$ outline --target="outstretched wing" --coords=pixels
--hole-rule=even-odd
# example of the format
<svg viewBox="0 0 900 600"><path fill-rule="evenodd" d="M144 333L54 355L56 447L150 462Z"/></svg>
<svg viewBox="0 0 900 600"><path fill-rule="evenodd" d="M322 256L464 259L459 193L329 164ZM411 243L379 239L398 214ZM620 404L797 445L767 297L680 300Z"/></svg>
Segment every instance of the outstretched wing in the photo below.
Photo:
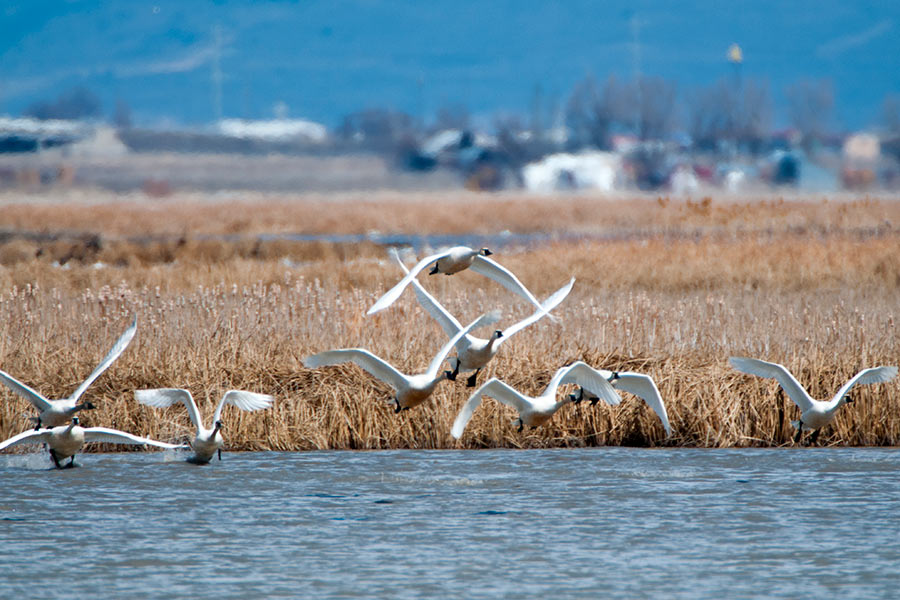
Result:
<svg viewBox="0 0 900 600"><path fill-rule="evenodd" d="M728 360L736 370L766 378L775 378L787 394L804 413L813 406L813 400L807 392L791 373L782 365L751 358L739 357L732 357Z"/></svg>
<svg viewBox="0 0 900 600"><path fill-rule="evenodd" d="M415 277L409 282L414 286L414 290L419 302L439 324L448 336L454 336L459 330L463 328L459 321L454 317L432 296L423 287ZM400 258L396 249L392 247L389 252L395 259L403 271L407 274L410 272Z"/></svg>
<svg viewBox="0 0 900 600"><path fill-rule="evenodd" d="M600 371L593 368L580 360L557 370L546 389L544 395L555 395L559 385L570 383L575 383L610 405L618 405L621 400L617 393Z"/></svg>
<svg viewBox="0 0 900 600"><path fill-rule="evenodd" d="M476 390L466 402L453 423L451 434L454 438L459 439L472 416L474 412L480 404L483 396L490 396L505 404L513 407L520 413L528 407L528 399L510 386L496 378L491 378Z"/></svg>
<svg viewBox="0 0 900 600"><path fill-rule="evenodd" d="M470 269L490 278L499 283L510 291L525 299L539 309L542 309L541 304L529 290L507 269L491 259L477 254Z"/></svg>
<svg viewBox="0 0 900 600"><path fill-rule="evenodd" d="M135 335L137 326L137 315L135 315L132 323L116 342L113 347L94 370L75 391L70 397L70 400L77 401L86 390L122 353L127 347Z"/></svg>
<svg viewBox="0 0 900 600"><path fill-rule="evenodd" d="M50 440L51 430L47 429L38 430L30 429L30 430L20 433L0 443L0 450L13 446L21 444L35 444L48 442Z"/></svg>
<svg viewBox="0 0 900 600"><path fill-rule="evenodd" d="M138 390L134 392L135 398L139 403L151 406L163 408L179 402L185 405L188 411L190 419L197 429L202 429L203 425L200 417L198 408L189 391L185 389L167 388L156 389Z"/></svg>
<svg viewBox="0 0 900 600"><path fill-rule="evenodd" d="M668 435L672 433L666 409L658 389L653 379L649 375L630 372L618 372L618 377L614 379L610 382L615 389L622 390L635 395L642 399L650 406L660 419Z"/></svg>
<svg viewBox="0 0 900 600"><path fill-rule="evenodd" d="M303 363L307 368L335 365L347 362L353 362L373 376L399 390L407 383L407 376L379 357L364 349L358 348L350 348L322 352L303 359Z"/></svg>
<svg viewBox="0 0 900 600"><path fill-rule="evenodd" d="M882 383L892 380L897 374L899 369L895 366L881 366L883 367L868 368L861 371L841 387L831 402L839 401L848 393L853 386L860 384Z"/></svg>
<svg viewBox="0 0 900 600"><path fill-rule="evenodd" d="M0 370L0 382L7 386L14 392L30 402L40 411L49 410L52 406L52 402L33 389L4 372Z"/></svg>
<svg viewBox="0 0 900 600"><path fill-rule="evenodd" d="M559 289L540 305L540 308L527 318L503 330L503 336L497 342L502 343L517 332L546 316L552 316L548 314L565 299L570 292L576 279L573 277L568 284Z"/></svg>
<svg viewBox="0 0 900 600"><path fill-rule="evenodd" d="M187 447L183 445L172 444L141 437L111 428L96 427L84 428L84 440L86 443L91 442L100 442L121 444L142 445L149 445L162 448L172 449Z"/></svg>
<svg viewBox="0 0 900 600"><path fill-rule="evenodd" d="M226 404L231 404L242 410L250 412L263 409L270 407L274 399L272 396L251 392L236 390L229 390L224 394L215 411L213 419L213 424L220 420L221 414L223 409Z"/></svg>
<svg viewBox="0 0 900 600"><path fill-rule="evenodd" d="M430 378L436 377L441 365L455 345L462 337L468 334L476 328L494 323L499 319L499 311L493 311L479 317L465 328L459 331L445 343L432 360L426 372Z"/></svg>
<svg viewBox="0 0 900 600"><path fill-rule="evenodd" d="M421 260L392 288L380 298L376 302L367 312L369 316L391 305L402 293L405 288L418 273L431 263L449 254L449 250L426 257Z"/></svg>

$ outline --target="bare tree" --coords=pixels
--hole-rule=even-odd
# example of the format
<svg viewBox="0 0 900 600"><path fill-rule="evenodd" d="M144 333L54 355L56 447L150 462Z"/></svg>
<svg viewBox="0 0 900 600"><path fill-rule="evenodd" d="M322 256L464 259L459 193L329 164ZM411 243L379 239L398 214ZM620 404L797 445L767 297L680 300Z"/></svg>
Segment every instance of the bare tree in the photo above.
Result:
<svg viewBox="0 0 900 600"><path fill-rule="evenodd" d="M788 109L791 122L801 134L803 144L809 151L815 143L823 140L832 124L834 101L833 83L829 80L802 80L792 85L787 88Z"/></svg>
<svg viewBox="0 0 900 600"><path fill-rule="evenodd" d="M887 133L895 135L900 134L900 94L889 94L884 99L882 107L882 122Z"/></svg>
<svg viewBox="0 0 900 600"><path fill-rule="evenodd" d="M45 101L34 103L25 109L24 114L40 120L59 119L74 120L100 116L101 110L101 102L98 96L84 87L75 87L60 94L55 101Z"/></svg>
<svg viewBox="0 0 900 600"><path fill-rule="evenodd" d="M636 82L637 92L637 108L636 133L641 140L662 139L672 132L676 124L676 89L675 84L656 77L643 76Z"/></svg>
<svg viewBox="0 0 900 600"><path fill-rule="evenodd" d="M470 115L468 109L462 104L457 103L442 106L437 110L435 125L435 130L441 130L452 129L465 130L470 128Z"/></svg>
<svg viewBox="0 0 900 600"><path fill-rule="evenodd" d="M345 116L341 125L336 132L344 140L355 143L365 148L378 151L394 151L398 144L406 144L409 139L415 135L414 120L404 112L375 108L355 112Z"/></svg>
<svg viewBox="0 0 900 600"><path fill-rule="evenodd" d="M589 146L605 149L609 147L611 134L617 129L626 129L631 125L629 121L634 99L633 87L620 82L614 76L610 76L601 89L592 76L588 76L574 87L567 104L565 112L566 123L572 133L571 145L575 148Z"/></svg>
<svg viewBox="0 0 900 600"><path fill-rule="evenodd" d="M767 84L748 81L739 88L724 78L709 87L695 91L689 101L687 112L687 129L697 148L711 150L717 148L720 142L727 142L756 153L762 146L771 128L772 114L772 103Z"/></svg>

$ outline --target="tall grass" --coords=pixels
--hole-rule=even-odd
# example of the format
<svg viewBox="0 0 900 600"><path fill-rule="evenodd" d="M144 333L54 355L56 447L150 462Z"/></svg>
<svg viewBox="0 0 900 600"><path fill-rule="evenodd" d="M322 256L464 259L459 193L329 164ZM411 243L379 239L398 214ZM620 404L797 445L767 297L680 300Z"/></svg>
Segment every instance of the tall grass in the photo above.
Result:
<svg viewBox="0 0 900 600"><path fill-rule="evenodd" d="M124 260L97 269L92 256L56 266L43 255L10 261L0 269L0 368L50 397L67 397L96 365L136 312L139 317L138 335L123 355L84 395L100 408L82 414L86 424L110 426L164 440L188 438L192 429L182 406L161 410L136 404L133 390L152 387L188 387L207 416L226 389L246 389L275 395L274 408L254 414L225 409L227 445L236 449L532 447L597 445L766 446L789 444L798 409L778 391L777 383L738 373L727 365L728 355L747 355L780 362L789 367L815 398L829 397L860 368L900 362L897 325L900 282L900 237L887 226L865 230L895 208L884 203L859 203L851 224L839 225L844 203L813 203L807 221L768 230L766 213L746 216L742 232L689 235L694 225L667 226L657 210L644 224L670 235L553 245L500 253L496 257L542 298L576 275L573 294L555 311L561 322L542 321L511 339L478 380L496 376L525 393L539 394L557 367L576 358L606 369L641 371L654 376L667 406L674 433L667 439L657 417L640 401L628 395L619 407L566 406L547 426L517 434L511 423L515 413L490 399L483 402L459 442L449 436L450 425L469 393L463 380L443 383L424 405L396 416L387 404L392 390L353 365L307 370L301 360L312 352L341 347L365 347L408 373L423 370L446 336L407 292L392 308L368 318L365 311L400 275L378 247L286 244L246 249L239 243L184 241L170 257L139 245L123 247ZM855 403L842 409L833 426L823 430L819 444L894 445L900 443L900 381L855 388ZM496 306L504 309L503 325L528 313L528 305L478 274L465 272L449 277L423 278L423 282L463 323ZM0 391L0 436L24 430L31 406L2 387ZM832 223L826 231L810 222ZM711 228L711 217L697 223Z"/></svg>

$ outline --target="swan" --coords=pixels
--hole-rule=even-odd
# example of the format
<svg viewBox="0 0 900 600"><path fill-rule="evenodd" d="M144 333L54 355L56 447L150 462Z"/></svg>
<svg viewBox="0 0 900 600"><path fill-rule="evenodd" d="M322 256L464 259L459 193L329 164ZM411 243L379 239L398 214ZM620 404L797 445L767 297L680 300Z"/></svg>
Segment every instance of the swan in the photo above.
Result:
<svg viewBox="0 0 900 600"><path fill-rule="evenodd" d="M829 401L814 400L784 365L751 358L731 357L729 361L733 368L744 373L776 379L781 387L802 412L799 420L790 422L797 430L794 442L798 443L804 430L815 430L810 443L815 443L820 429L829 424L834 418L840 405L853 402L847 395L853 386L860 384L883 383L893 379L898 373L897 366L883 366L864 369L858 373L840 388L835 396Z"/></svg>
<svg viewBox="0 0 900 600"><path fill-rule="evenodd" d="M478 388L466 402L453 423L451 434L454 438L459 439L474 412L480 404L483 396L490 396L518 411L519 417L512 423L517 426L520 433L526 425L534 428L544 424L562 407L574 401L572 394L560 402L556 402L556 393L559 386L568 383L575 383L591 392L611 405L620 403L620 398L608 381L586 363L579 361L570 365L559 368L541 395L536 397L527 397L497 378L492 378Z"/></svg>
<svg viewBox="0 0 900 600"><path fill-rule="evenodd" d="M84 428L80 426L78 417L73 417L70 424L43 429L31 429L12 437L0 443L0 450L17 445L46 443L49 447L49 453L54 463L57 468L70 468L75 466L75 454L81 450L85 443L97 442L138 445L149 445L169 449L183 448L183 445L171 444L137 436L115 429L99 427ZM63 467L60 461L70 457L70 462Z"/></svg>
<svg viewBox="0 0 900 600"><path fill-rule="evenodd" d="M30 387L20 382L5 372L0 371L0 383L4 384L14 392L32 403L39 412L38 416L30 418L37 424L35 428L63 426L80 411L93 409L97 408L90 402L78 403L79 399L86 390L121 354L127 347L135 335L137 326L137 315L133 321L96 368L69 398L57 400L48 399Z"/></svg>
<svg viewBox="0 0 900 600"><path fill-rule="evenodd" d="M180 401L187 408L189 416L196 429L196 434L190 446L195 454L188 461L197 464L207 464L216 453L220 461L224 441L220 432L223 427L221 416L224 406L231 404L244 411L254 411L270 407L273 401L271 396L246 391L232 390L226 391L216 408L213 417L213 428L206 428L202 423L197 405L189 391L185 389L164 388L160 389L135 390L135 398L139 403L155 407L167 407Z"/></svg>
<svg viewBox="0 0 900 600"><path fill-rule="evenodd" d="M611 384L614 389L630 393L643 399L654 411L662 423L667 435L671 435L671 428L664 403L654 380L648 375L633 372L619 371L609 371L601 369L594 369ZM590 392L581 387L577 392L571 394L573 402L577 403L588 399L593 407L600 399Z"/></svg>
<svg viewBox="0 0 900 600"><path fill-rule="evenodd" d="M405 375L379 357L364 349L358 348L342 349L322 352L306 358L303 362L306 367L313 368L349 362L353 362L373 376L393 387L396 393L394 400L395 406L395 413L415 407L425 401L433 392L438 383L448 378L449 370L438 375L441 365L458 340L475 328L493 323L500 317L495 311L481 316L466 327L458 332L444 344L433 358L426 372L415 375Z"/></svg>
<svg viewBox="0 0 900 600"><path fill-rule="evenodd" d="M476 371L467 380L467 387L475 387L478 374L497 353L504 342L509 340L514 334L546 316L567 297L575 282L573 277L568 284L553 294L530 316L503 330L495 330L489 339L479 338L469 334L463 336L456 342L457 356L449 360L454 367L448 379L454 382L460 371ZM462 329L462 325L433 296L432 297L414 277L411 282L419 302L440 325L448 336L454 336ZM395 249L391 248L390 252L405 273L409 272Z"/></svg>
<svg viewBox="0 0 900 600"><path fill-rule="evenodd" d="M398 299L407 285L428 265L434 262L434 266L429 274L441 273L450 275L469 268L496 281L512 292L520 296L539 308L540 304L534 296L510 271L487 257L493 254L489 249L485 248L475 250L465 246L457 246L426 257L421 260L392 288L380 298L376 302L366 313L370 315L386 308Z"/></svg>

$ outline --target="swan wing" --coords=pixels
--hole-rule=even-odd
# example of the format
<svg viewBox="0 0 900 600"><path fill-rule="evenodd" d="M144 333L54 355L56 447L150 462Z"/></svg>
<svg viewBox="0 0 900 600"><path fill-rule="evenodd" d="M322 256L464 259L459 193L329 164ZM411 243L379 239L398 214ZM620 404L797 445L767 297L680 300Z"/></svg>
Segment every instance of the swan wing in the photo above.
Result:
<svg viewBox="0 0 900 600"><path fill-rule="evenodd" d="M490 278L497 282L510 291L518 295L540 309L542 305L529 290L517 279L513 273L498 263L488 258L477 254L470 268L474 271Z"/></svg>
<svg viewBox="0 0 900 600"><path fill-rule="evenodd" d="M653 379L649 375L630 372L619 372L617 377L610 382L615 389L621 390L636 395L642 399L650 406L660 419L668 435L672 433L666 409L658 389Z"/></svg>
<svg viewBox="0 0 900 600"><path fill-rule="evenodd" d="M229 390L223 396L216 408L213 419L213 424L220 420L221 414L223 409L226 404L231 404L242 410L250 412L264 409L270 407L274 399L272 396L245 391L235 390Z"/></svg>
<svg viewBox="0 0 900 600"><path fill-rule="evenodd" d="M761 377L776 379L787 394L804 413L813 406L813 400L809 394L790 372L782 365L751 358L739 357L730 357L729 361L736 370Z"/></svg>
<svg viewBox="0 0 900 600"><path fill-rule="evenodd" d="M543 395L551 395L555 397L556 391L559 385L570 383L575 383L608 404L613 405L618 405L621 399L616 391L601 372L581 361L577 361L557 370L546 389Z"/></svg>
<svg viewBox="0 0 900 600"><path fill-rule="evenodd" d="M456 439L460 438L464 430L484 396L490 396L516 409L519 413L528 408L528 399L517 391L498 379L491 378L476 390L468 399L454 421L450 434Z"/></svg>
<svg viewBox="0 0 900 600"><path fill-rule="evenodd" d="M4 372L0 370L0 382L8 387L17 394L30 402L40 411L49 410L52 406L52 402L33 389Z"/></svg>
<svg viewBox="0 0 900 600"><path fill-rule="evenodd" d="M18 434L0 443L0 450L13 446L21 444L33 444L49 442L51 433L51 430L47 429L37 430L31 429Z"/></svg>
<svg viewBox="0 0 900 600"><path fill-rule="evenodd" d="M463 328L459 321L454 317L430 294L423 287L415 277L411 281L418 300L420 304L439 324L448 336L454 336L459 330ZM396 248L389 248L389 253L396 261L404 272L408 274L409 270L400 258Z"/></svg>
<svg viewBox="0 0 900 600"><path fill-rule="evenodd" d="M140 403L150 406L164 408L180 402L187 408L190 419L197 429L202 429L203 427L198 408L190 392L186 389L168 388L163 388L159 389L153 389L137 390L134 392L136 400Z"/></svg>
<svg viewBox="0 0 900 600"><path fill-rule="evenodd" d="M883 367L868 368L861 371L841 387L831 402L840 401L850 390L854 386L858 384L866 384L887 382L896 377L899 369L895 366L881 366Z"/></svg>
<svg viewBox="0 0 900 600"><path fill-rule="evenodd" d="M313 368L341 364L347 362L353 362L373 376L398 390L407 385L408 377L379 357L364 349L356 348L349 348L322 352L304 359L303 363L306 367Z"/></svg>
<svg viewBox="0 0 900 600"><path fill-rule="evenodd" d="M431 255L422 259L392 288L380 298L375 303L367 312L368 316L389 307L402 293L405 288L418 274L422 270L429 264L449 254L449 250L440 253Z"/></svg>
<svg viewBox="0 0 900 600"><path fill-rule="evenodd" d="M460 339L464 336L469 334L473 330L479 327L488 325L497 321L500 315L498 311L492 311L492 312L482 315L472 322L466 328L459 331L445 343L432 360L426 372L431 379L435 378L443 362L449 353Z"/></svg>
<svg viewBox="0 0 900 600"><path fill-rule="evenodd" d="M564 286L555 292L543 302L537 310L528 317L509 327L503 330L503 337L497 341L501 343L519 331L539 320L546 316L553 316L548 314L567 297L571 290L576 279L573 277L568 284Z"/></svg>
<svg viewBox="0 0 900 600"><path fill-rule="evenodd" d="M186 446L167 443L145 438L114 429L101 427L84 428L84 442L100 442L121 444L144 445L148 445L169 449L182 448Z"/></svg>
<svg viewBox="0 0 900 600"><path fill-rule="evenodd" d="M135 335L137 327L137 315L135 315L131 324L116 342L112 348L90 375L83 382L70 397L70 400L77 401L90 385L118 358L127 347Z"/></svg>

